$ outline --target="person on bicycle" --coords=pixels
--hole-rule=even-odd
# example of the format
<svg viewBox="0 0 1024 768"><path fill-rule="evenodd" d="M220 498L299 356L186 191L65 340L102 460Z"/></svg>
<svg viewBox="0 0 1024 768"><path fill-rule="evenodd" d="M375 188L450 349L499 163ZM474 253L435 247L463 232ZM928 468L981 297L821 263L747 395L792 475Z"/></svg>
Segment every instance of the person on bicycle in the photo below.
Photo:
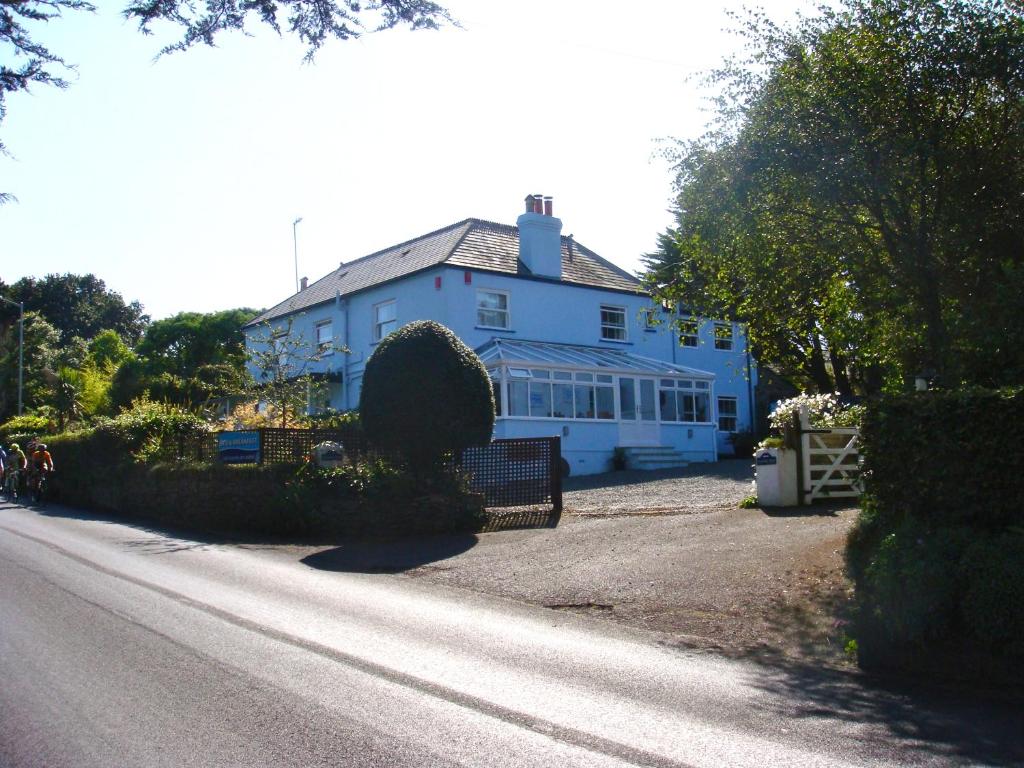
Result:
<svg viewBox="0 0 1024 768"><path fill-rule="evenodd" d="M33 449L30 454L29 462L30 466L27 488L37 494L37 502L41 489L41 484L46 473L52 473L54 468L52 457L48 451L46 444L33 440Z"/></svg>
<svg viewBox="0 0 1024 768"><path fill-rule="evenodd" d="M6 463L5 482L5 489L8 489L15 499L17 497L17 483L19 474L25 470L27 466L27 458L17 443L12 443L9 450Z"/></svg>

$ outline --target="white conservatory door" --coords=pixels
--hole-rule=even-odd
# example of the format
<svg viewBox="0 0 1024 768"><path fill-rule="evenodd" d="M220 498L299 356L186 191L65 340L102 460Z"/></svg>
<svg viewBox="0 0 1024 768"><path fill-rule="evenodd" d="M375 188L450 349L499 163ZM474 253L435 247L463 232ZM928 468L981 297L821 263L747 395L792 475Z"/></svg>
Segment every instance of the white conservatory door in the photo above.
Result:
<svg viewBox="0 0 1024 768"><path fill-rule="evenodd" d="M656 389L654 378L620 376L618 386L619 408L619 445L625 447L638 446L660 446L660 430L657 418Z"/></svg>

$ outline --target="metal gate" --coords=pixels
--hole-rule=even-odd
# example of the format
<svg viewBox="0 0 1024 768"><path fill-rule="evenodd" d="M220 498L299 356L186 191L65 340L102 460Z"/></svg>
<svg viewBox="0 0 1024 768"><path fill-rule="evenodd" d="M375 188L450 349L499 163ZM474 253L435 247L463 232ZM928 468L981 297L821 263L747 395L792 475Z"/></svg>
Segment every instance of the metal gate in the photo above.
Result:
<svg viewBox="0 0 1024 768"><path fill-rule="evenodd" d="M808 504L820 500L859 497L863 491L862 478L862 461L859 450L859 430L855 428L834 428L820 429L811 427L806 409L802 409L800 415L800 459L799 492L801 503Z"/></svg>

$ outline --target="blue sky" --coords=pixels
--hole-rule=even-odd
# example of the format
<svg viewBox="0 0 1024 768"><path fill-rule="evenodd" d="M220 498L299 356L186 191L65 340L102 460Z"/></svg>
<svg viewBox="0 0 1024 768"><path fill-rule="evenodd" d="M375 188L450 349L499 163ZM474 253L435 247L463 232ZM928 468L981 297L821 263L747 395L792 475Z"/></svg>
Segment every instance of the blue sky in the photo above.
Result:
<svg viewBox="0 0 1024 768"><path fill-rule="evenodd" d="M626 6L601 0L553 0L547 3L462 0L447 5L466 28L414 33L396 30L329 44L307 65L300 42L253 26L253 36L227 35L218 46L152 59L161 46L176 39L171 28L145 38L119 16L119 3L101 2L97 14L68 14L36 35L77 68L66 91L43 87L10 97L0 135L14 157L0 159L0 187L20 200L0 207L0 278L9 283L25 275L93 272L129 300L140 300L155 319L181 311L271 306L294 292L293 221L297 216L298 272L315 280L343 262L471 216L513 224L527 193L551 194L565 233L631 272L670 222L671 172L657 154L659 138L698 136L709 116L696 78L739 45L724 11L740 4L635 1ZM812 8L805 0L777 0L762 5L777 22Z"/></svg>

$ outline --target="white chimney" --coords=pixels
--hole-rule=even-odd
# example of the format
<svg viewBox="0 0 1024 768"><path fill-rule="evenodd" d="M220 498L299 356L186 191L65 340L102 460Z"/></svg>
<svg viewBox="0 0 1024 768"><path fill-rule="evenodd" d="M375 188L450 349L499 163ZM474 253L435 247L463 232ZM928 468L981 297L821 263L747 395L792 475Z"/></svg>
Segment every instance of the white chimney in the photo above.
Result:
<svg viewBox="0 0 1024 768"><path fill-rule="evenodd" d="M553 216L553 198L540 195L528 195L525 200L527 210L516 219L519 232L519 256L524 265L535 275L561 279L561 221Z"/></svg>

